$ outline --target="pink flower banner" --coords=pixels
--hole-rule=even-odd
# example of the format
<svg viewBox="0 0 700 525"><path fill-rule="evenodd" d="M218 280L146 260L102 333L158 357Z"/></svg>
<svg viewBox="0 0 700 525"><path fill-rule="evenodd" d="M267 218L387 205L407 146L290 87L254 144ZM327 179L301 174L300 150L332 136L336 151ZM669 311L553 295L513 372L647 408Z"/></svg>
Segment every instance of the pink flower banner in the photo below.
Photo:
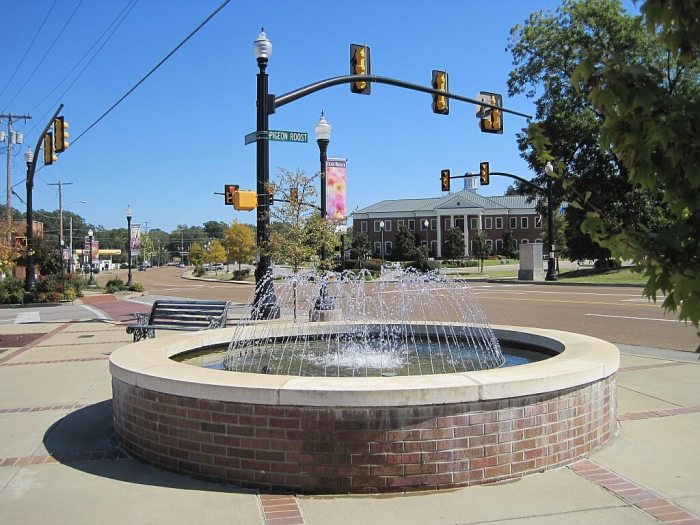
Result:
<svg viewBox="0 0 700 525"><path fill-rule="evenodd" d="M343 224L347 222L346 195L346 169L347 159L335 158L328 158L326 165L326 215L328 218Z"/></svg>

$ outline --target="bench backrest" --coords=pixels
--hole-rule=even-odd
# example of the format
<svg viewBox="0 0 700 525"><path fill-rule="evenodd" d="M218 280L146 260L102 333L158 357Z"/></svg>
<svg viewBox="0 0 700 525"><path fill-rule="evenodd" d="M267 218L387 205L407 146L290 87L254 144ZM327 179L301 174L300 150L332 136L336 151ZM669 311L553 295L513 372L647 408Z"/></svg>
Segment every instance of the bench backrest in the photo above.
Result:
<svg viewBox="0 0 700 525"><path fill-rule="evenodd" d="M157 300L153 304L148 323L150 325L170 325L181 327L196 329L200 328L205 329L209 327L211 318L216 319L224 318L220 326L225 326L225 318L230 303L227 301L203 301L171 300Z"/></svg>

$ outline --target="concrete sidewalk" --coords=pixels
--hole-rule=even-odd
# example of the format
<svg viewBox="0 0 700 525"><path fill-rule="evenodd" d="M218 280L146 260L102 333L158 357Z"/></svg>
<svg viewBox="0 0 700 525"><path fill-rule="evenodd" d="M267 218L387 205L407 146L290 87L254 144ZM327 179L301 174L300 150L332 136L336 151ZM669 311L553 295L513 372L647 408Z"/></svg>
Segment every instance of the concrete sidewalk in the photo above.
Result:
<svg viewBox="0 0 700 525"><path fill-rule="evenodd" d="M619 435L607 446L571 466L505 483L450 491L386 496L280 496L204 482L150 468L120 451L112 440L111 391L108 356L115 349L130 342L123 325L116 322L92 319L63 322L2 325L5 348L0 347L0 522L9 524L180 523L287 524L337 525L352 524L472 524L481 523L536 524L601 524L651 524L655 523L700 524L700 455L696 452L700 425L700 368L696 354L647 350L644 356L624 354L618 378Z"/></svg>

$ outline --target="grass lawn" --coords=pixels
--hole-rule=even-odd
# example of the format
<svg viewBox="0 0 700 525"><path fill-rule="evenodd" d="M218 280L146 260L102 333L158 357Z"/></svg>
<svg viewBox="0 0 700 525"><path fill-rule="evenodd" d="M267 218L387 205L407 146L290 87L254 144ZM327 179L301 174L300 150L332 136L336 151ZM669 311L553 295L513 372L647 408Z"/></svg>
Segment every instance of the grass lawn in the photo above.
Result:
<svg viewBox="0 0 700 525"><path fill-rule="evenodd" d="M573 270L560 273L559 278L562 282L585 283L625 284L634 284L641 285L646 284L646 277L641 273L634 272L632 268L624 268L620 269L607 270L587 269Z"/></svg>

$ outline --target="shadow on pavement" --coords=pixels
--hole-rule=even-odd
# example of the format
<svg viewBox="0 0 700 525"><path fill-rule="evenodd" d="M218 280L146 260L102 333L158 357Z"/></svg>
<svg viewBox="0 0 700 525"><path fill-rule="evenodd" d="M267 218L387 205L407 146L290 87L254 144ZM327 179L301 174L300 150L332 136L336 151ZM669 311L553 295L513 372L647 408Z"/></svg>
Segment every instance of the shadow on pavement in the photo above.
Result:
<svg viewBox="0 0 700 525"><path fill-rule="evenodd" d="M43 435L43 443L48 453L60 463L85 473L129 483L184 489L236 493L257 493L257 491L199 480L186 476L157 469L139 461L118 448L113 436L112 401L107 400L73 411L52 425Z"/></svg>

